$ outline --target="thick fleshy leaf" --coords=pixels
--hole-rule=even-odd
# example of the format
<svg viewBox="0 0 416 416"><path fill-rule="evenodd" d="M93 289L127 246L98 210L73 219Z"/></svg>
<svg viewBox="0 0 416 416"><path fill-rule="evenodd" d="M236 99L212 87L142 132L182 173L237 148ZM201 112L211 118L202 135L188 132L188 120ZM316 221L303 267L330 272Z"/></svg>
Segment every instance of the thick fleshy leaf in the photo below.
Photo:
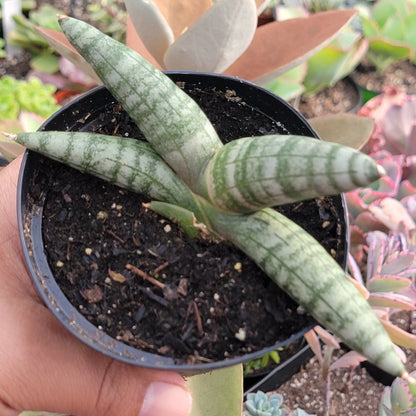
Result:
<svg viewBox="0 0 416 416"><path fill-rule="evenodd" d="M329 369L332 371L335 370L342 368L354 368L359 366L361 362L368 360L363 355L358 353L358 352L353 351L349 351L349 352L343 355L339 358L331 365Z"/></svg>
<svg viewBox="0 0 416 416"><path fill-rule="evenodd" d="M67 39L63 33L55 30L44 28L36 26L35 28L40 35L47 42L60 54L72 62L80 69L83 71L98 84L102 84L102 82L90 65L87 62L76 50L70 43Z"/></svg>
<svg viewBox="0 0 416 416"><path fill-rule="evenodd" d="M405 348L410 348L416 350L416 335L410 333L392 324L391 322L381 318L381 322L388 333L393 342L398 345Z"/></svg>
<svg viewBox="0 0 416 416"><path fill-rule="evenodd" d="M158 69L162 70L163 68L157 61L150 53L147 49L143 42L138 35L129 16L127 19L126 36L126 45L137 52L149 62Z"/></svg>
<svg viewBox="0 0 416 416"><path fill-rule="evenodd" d="M392 386L391 396L392 402L392 406L400 408L401 411L409 410L413 403L413 396L411 392L410 388L408 384L405 380L400 378L397 378L393 381Z"/></svg>
<svg viewBox="0 0 416 416"><path fill-rule="evenodd" d="M207 11L209 10L212 5L212 0L197 0L199 1L191 0L152 0L156 5L164 17L174 33L175 39L177 39Z"/></svg>
<svg viewBox="0 0 416 416"><path fill-rule="evenodd" d="M167 52L164 59L165 67L169 70L187 70L204 71L221 73L228 67L245 51L252 41L257 25L257 12L254 0L223 0L214 5L171 46Z"/></svg>
<svg viewBox="0 0 416 416"><path fill-rule="evenodd" d="M174 35L172 30L166 20L153 1L141 0L124 0L127 10L127 11L136 31L143 42L147 49L158 62L159 64L163 66L163 60L166 52L170 46L174 41Z"/></svg>
<svg viewBox="0 0 416 416"><path fill-rule="evenodd" d="M347 113L341 114L333 114L316 117L308 120L322 140L338 143L358 150L362 148L364 144L368 141L374 128L374 121L370 118Z"/></svg>
<svg viewBox="0 0 416 416"><path fill-rule="evenodd" d="M274 206L320 196L337 194L370 183L379 178L380 173L374 160L368 156L353 149L335 144L300 136L270 135L268 136L243 138L228 143L217 151L206 166L195 191L209 200L217 207L235 212L249 212L269 206Z"/></svg>
<svg viewBox="0 0 416 416"><path fill-rule="evenodd" d="M399 277L394 275L387 276L386 274L381 276L376 276L370 279L367 283L367 287L370 292L395 292L408 287L411 285L411 280L403 277Z"/></svg>
<svg viewBox="0 0 416 416"><path fill-rule="evenodd" d="M304 337L308 343L308 344L317 358L320 364L322 365L323 361L323 359L321 343L317 334L314 329L310 329L304 336Z"/></svg>
<svg viewBox="0 0 416 416"><path fill-rule="evenodd" d="M226 74L232 75L251 80L263 85L271 81L278 76L305 61L315 53L329 43L336 35L352 18L355 14L356 10L335 10L317 13L305 18L299 18L273 22L259 27L248 49L238 60L225 71Z"/></svg>
<svg viewBox="0 0 416 416"><path fill-rule="evenodd" d="M415 302L405 296L397 294L387 293L371 293L368 299L369 304L373 307L381 307L398 309L405 310L416 310Z"/></svg>
<svg viewBox="0 0 416 416"><path fill-rule="evenodd" d="M186 378L193 398L193 402L191 416L241 416L242 412L243 392L243 371L241 365L237 365Z"/></svg>
<svg viewBox="0 0 416 416"><path fill-rule="evenodd" d="M380 274L388 274L397 275L404 271L413 265L416 259L415 253L409 253L407 254L403 254L396 258L384 264L381 270Z"/></svg>
<svg viewBox="0 0 416 416"><path fill-rule="evenodd" d="M407 228L412 230L416 228L416 224L409 214L400 202L393 198L388 198L381 199L378 204L374 204L370 205L369 210L375 218L385 224L389 229L394 230L398 230L400 225L403 224Z"/></svg>

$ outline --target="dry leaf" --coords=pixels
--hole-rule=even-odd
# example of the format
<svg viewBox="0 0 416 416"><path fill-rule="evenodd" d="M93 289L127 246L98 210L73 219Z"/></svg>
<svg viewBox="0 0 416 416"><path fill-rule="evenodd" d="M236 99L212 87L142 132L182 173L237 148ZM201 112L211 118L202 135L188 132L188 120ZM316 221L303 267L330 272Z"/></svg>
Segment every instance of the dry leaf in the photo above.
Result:
<svg viewBox="0 0 416 416"><path fill-rule="evenodd" d="M329 43L336 35L352 18L356 14L355 10L350 9L346 10L334 10L313 14L307 17L273 22L259 27L249 47L241 57L224 72L231 75L256 82L263 85L272 80L303 62Z"/></svg>
<svg viewBox="0 0 416 416"><path fill-rule="evenodd" d="M149 52L156 59L160 65L163 65L163 61L165 54L169 47L174 41L174 34L168 23L153 1L141 0L125 0L127 11L138 35Z"/></svg>
<svg viewBox="0 0 416 416"><path fill-rule="evenodd" d="M125 283L126 279L121 273L114 271L110 269L108 269L108 273L111 279L116 282L121 283Z"/></svg>
<svg viewBox="0 0 416 416"><path fill-rule="evenodd" d="M255 3L251 0L223 0L214 5L169 48L164 59L165 67L170 70L189 70L215 72L220 73L228 67L245 51L252 41L257 25L257 13Z"/></svg>

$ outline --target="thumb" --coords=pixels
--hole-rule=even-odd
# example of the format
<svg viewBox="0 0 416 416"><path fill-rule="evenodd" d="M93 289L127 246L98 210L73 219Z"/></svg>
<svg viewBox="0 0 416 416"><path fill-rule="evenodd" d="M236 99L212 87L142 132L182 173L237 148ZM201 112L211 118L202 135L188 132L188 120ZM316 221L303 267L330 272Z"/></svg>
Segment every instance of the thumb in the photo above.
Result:
<svg viewBox="0 0 416 416"><path fill-rule="evenodd" d="M24 410L46 411L81 416L188 416L191 410L191 397L184 379L175 372L147 369L127 364L110 358L92 349L77 339L62 326L45 306L33 299L21 298L17 292L8 294L15 302L9 302L6 311L17 319L0 320L0 333L7 334L0 346L0 353L2 370L0 376L0 415L5 416L15 416ZM0 313L5 312L0 305Z"/></svg>

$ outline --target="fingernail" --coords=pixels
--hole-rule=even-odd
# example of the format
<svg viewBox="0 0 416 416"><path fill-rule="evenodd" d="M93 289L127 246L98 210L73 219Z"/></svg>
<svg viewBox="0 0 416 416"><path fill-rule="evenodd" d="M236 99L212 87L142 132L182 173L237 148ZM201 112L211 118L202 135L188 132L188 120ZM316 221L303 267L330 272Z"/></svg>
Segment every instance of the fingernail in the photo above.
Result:
<svg viewBox="0 0 416 416"><path fill-rule="evenodd" d="M187 416L191 413L192 399L190 393L186 390L178 385L159 382L153 382L147 390L139 416L165 416L168 414L171 416Z"/></svg>

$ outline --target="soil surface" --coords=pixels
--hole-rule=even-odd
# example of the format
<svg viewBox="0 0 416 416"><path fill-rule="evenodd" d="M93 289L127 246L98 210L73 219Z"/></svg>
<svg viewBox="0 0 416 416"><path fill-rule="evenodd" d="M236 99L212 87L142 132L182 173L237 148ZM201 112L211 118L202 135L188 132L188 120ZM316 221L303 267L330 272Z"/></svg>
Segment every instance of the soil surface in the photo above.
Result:
<svg viewBox="0 0 416 416"><path fill-rule="evenodd" d="M416 66L412 63L408 61L401 61L387 68L384 73L377 72L375 67L368 60L364 60L356 69L353 73L352 77L356 83L370 91L381 92L384 86L390 85L405 89L410 94L416 94Z"/></svg>
<svg viewBox="0 0 416 416"><path fill-rule="evenodd" d="M217 244L189 239L172 223L143 207L144 198L62 166L44 161L44 175L39 174L37 184L53 182L45 204L43 234L50 265L67 297L90 321L112 336L132 346L187 362L206 361L243 355L270 346L305 327L311 320L305 315L297 313L298 306L239 251L224 243ZM228 92L202 91L197 87L190 92L211 119L224 142L244 136L282 132L282 127L263 114L250 107ZM340 261L343 257L341 235L342 227L330 198L322 198L278 208L305 228L316 238ZM134 137L141 134L116 103L89 128L103 133Z"/></svg>

